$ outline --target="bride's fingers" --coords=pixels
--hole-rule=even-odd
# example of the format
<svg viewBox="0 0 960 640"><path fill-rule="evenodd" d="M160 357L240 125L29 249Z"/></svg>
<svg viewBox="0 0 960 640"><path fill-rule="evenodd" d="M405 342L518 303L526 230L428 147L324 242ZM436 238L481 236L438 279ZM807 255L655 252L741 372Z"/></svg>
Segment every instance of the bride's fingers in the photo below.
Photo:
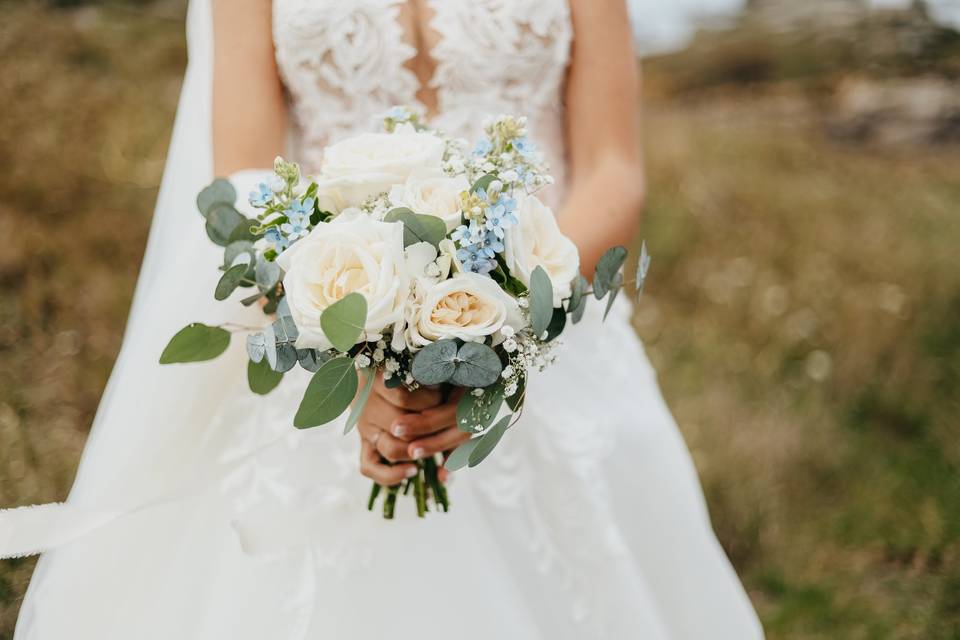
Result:
<svg viewBox="0 0 960 640"><path fill-rule="evenodd" d="M398 484L407 478L411 477L417 473L417 466L412 464L389 465L382 462L379 453L369 442L361 440L360 470L363 475L383 486L390 486Z"/></svg>
<svg viewBox="0 0 960 640"><path fill-rule="evenodd" d="M408 444L407 453L409 457L415 460L446 451L455 448L470 438L471 434L462 432L455 427L450 427L427 437L413 441Z"/></svg>
<svg viewBox="0 0 960 640"><path fill-rule="evenodd" d="M405 414L395 418L390 426L390 433L399 438L409 441L429 435L456 424L456 403L447 403L446 404L416 413Z"/></svg>
<svg viewBox="0 0 960 640"><path fill-rule="evenodd" d="M390 462L408 461L412 458L408 453L408 443L393 436L386 431L382 431L376 439L374 445L377 451L386 459Z"/></svg>

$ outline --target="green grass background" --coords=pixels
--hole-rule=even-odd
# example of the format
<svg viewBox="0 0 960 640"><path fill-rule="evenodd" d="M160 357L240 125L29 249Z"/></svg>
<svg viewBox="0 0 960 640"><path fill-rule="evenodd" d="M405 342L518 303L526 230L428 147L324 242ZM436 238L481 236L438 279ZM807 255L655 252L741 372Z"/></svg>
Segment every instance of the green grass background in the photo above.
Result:
<svg viewBox="0 0 960 640"><path fill-rule="evenodd" d="M651 189L642 232L654 256L652 276L634 318L701 473L717 533L740 573L772 639L960 638L960 213L960 150L945 144L893 148L837 143L826 136L824 122L831 86L847 74L892 75L954 74L960 66L949 36L924 55L865 48L863 34L822 43L810 38L786 38L747 26L700 40L689 52L652 59L645 68L649 96L643 117ZM99 397L116 354L148 229L185 61L182 2L95 4L0 0L0 239L0 505L11 506L65 498ZM35 560L0 561L0 638L9 638Z"/></svg>

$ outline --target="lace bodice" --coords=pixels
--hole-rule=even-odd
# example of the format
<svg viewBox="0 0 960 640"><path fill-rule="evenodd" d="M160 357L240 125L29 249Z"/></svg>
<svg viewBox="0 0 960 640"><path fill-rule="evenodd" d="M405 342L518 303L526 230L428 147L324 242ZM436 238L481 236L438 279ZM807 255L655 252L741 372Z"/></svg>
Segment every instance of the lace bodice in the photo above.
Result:
<svg viewBox="0 0 960 640"><path fill-rule="evenodd" d="M572 36L567 0L425 0L432 17L429 24L438 40L428 53L436 66L428 87L436 91L437 107L430 124L452 135L475 139L485 118L504 113L529 116L531 133L546 153L558 184L563 184L565 170L562 95ZM397 104L427 110L416 97L421 83L407 64L418 54L398 18L405 0L274 0L274 30L278 68L289 93L295 129L293 154L311 170L318 168L323 146L347 135L375 128L386 109Z"/></svg>

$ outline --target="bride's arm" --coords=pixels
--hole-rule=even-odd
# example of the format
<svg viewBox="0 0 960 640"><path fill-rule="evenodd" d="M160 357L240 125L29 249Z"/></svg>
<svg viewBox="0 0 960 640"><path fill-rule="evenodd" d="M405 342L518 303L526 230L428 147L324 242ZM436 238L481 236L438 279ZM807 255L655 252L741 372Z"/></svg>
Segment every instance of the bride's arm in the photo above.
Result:
<svg viewBox="0 0 960 640"><path fill-rule="evenodd" d="M633 47L629 19L624 0L572 0L571 7L574 30L574 40L566 94L566 120L571 175L570 186L560 219L561 228L579 247L581 255L581 270L589 279L600 256L610 246L630 243L636 230L645 192L642 161L639 146L639 71Z"/></svg>
<svg viewBox="0 0 960 640"><path fill-rule="evenodd" d="M214 30L213 129L214 168L216 175L225 176L244 169L272 168L274 157L283 151L286 127L286 110L282 85L276 66L272 35L271 0L211 0Z"/></svg>

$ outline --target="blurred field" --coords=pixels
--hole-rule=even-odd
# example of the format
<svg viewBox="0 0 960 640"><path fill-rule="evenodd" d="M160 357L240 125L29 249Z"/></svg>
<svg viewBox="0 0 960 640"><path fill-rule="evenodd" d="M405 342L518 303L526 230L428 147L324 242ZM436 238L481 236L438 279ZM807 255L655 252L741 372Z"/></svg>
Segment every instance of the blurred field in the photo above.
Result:
<svg viewBox="0 0 960 640"><path fill-rule="evenodd" d="M842 37L833 50L809 39L778 40L768 33L745 32L703 39L689 52L653 60L646 66L650 99L645 115L651 191L643 233L654 255L653 273L635 320L700 469L718 534L750 591L771 639L960 639L960 257L960 149L946 145L877 146L837 142L827 137L831 89L848 73L875 75L898 58L846 56ZM5 506L64 499L87 431L117 349L146 235L184 63L181 2L66 9L19 1L0 4L6 17L0 24L0 189L0 336L0 504ZM0 561L0 638L9 638L34 560ZM894 68L899 76L950 74L960 67L947 34L936 49Z"/></svg>

